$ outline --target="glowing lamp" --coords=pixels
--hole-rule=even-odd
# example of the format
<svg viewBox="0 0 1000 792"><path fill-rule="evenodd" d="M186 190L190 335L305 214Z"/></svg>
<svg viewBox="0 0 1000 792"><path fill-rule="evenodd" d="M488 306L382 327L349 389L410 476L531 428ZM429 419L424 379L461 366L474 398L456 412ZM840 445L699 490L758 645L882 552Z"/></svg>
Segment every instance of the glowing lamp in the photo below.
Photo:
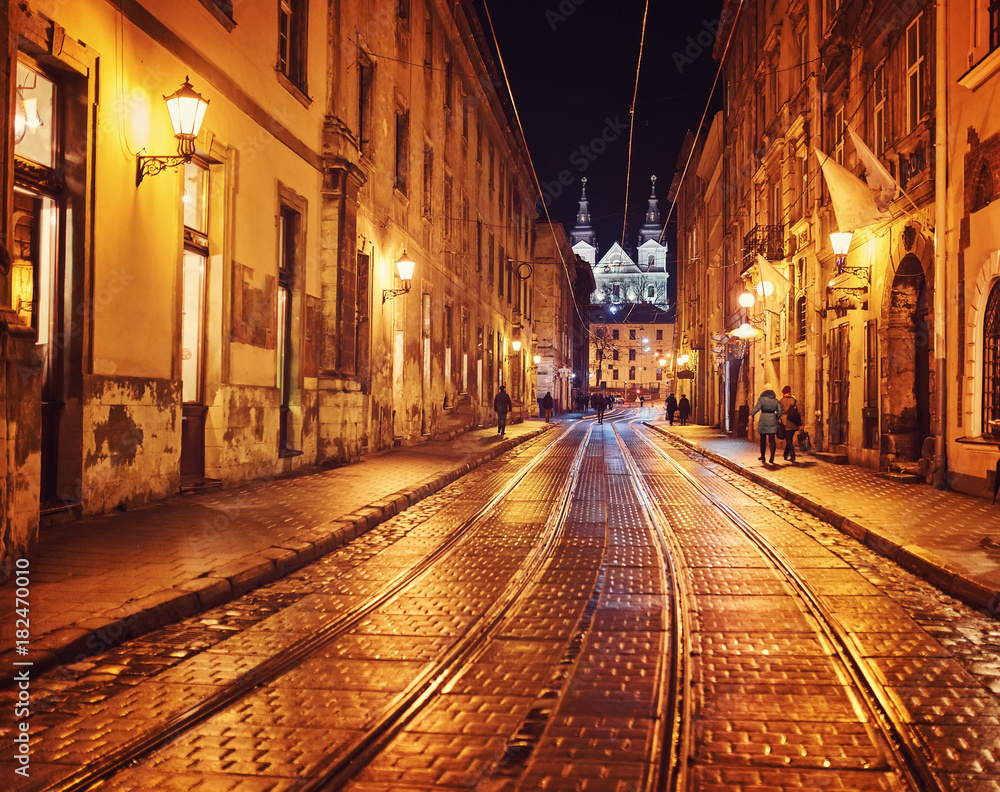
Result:
<svg viewBox="0 0 1000 792"><path fill-rule="evenodd" d="M392 299L402 294L408 293L415 268L415 262L404 251L396 263L396 267L397 273L402 284L402 288L398 289L387 289L383 290L383 306L388 299Z"/></svg>
<svg viewBox="0 0 1000 792"><path fill-rule="evenodd" d="M512 340L512 347L514 352L517 353L520 351L522 344L521 340Z"/></svg>
<svg viewBox="0 0 1000 792"><path fill-rule="evenodd" d="M740 306L744 308L748 308L753 306L756 300L753 294L749 292L744 292L739 296L738 301Z"/></svg>
<svg viewBox="0 0 1000 792"><path fill-rule="evenodd" d="M155 175L167 168L173 168L190 161L195 153L195 142L203 121L209 102L195 91L186 77L181 87L171 95L163 97L168 109L174 136L177 141L177 156L137 156L136 184L138 187L145 175Z"/></svg>

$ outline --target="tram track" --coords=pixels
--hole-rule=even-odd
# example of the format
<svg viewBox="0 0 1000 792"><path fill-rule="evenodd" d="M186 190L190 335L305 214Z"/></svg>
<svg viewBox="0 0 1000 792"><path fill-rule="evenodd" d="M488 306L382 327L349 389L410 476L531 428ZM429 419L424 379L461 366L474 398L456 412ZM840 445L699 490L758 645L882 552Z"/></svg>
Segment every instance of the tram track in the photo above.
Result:
<svg viewBox="0 0 1000 792"><path fill-rule="evenodd" d="M443 563L481 526L485 524L510 495L546 462L559 444L577 442L571 429L547 443L538 454L484 504L455 528L441 544L418 563L402 571L374 594L251 669L183 712L169 718L155 729L144 732L45 787L46 792L76 792L93 788L145 759L161 747L175 740L262 687L297 668L407 590L430 570ZM368 754L419 710L448 675L446 669L457 667L470 656L472 650L512 606L501 597L444 656L397 695L373 725L345 751L319 771L318 779L305 789L324 789L331 779L346 778L345 768ZM505 590L506 599L516 598L525 588L550 551L572 491L575 475L556 499L560 504L524 562L514 573ZM581 429L585 435L576 452L576 466L592 427Z"/></svg>
<svg viewBox="0 0 1000 792"><path fill-rule="evenodd" d="M789 584L814 620L823 642L830 647L844 678L849 680L857 700L862 703L869 723L875 726L873 733L879 736L879 747L896 777L910 789L931 792L943 792L946 788L932 770L930 760L910 726L892 703L891 697L866 658L856 651L847 632L824 603L823 598L781 551L758 530L668 454L660 445L642 432L630 427L635 438L642 442L704 498L758 550ZM693 763L693 755L687 761Z"/></svg>

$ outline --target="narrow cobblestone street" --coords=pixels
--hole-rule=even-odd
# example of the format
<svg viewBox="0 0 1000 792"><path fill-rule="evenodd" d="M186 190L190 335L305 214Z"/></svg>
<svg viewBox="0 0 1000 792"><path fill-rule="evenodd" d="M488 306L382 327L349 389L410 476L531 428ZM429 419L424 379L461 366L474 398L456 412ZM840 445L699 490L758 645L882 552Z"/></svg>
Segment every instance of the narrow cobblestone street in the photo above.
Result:
<svg viewBox="0 0 1000 792"><path fill-rule="evenodd" d="M364 792L437 789L556 790L993 789L999 787L1000 635L996 623L780 496L719 463L707 460L626 412L623 420L571 422L545 433L524 432L524 442L319 558L232 600L161 627L106 651L56 666L32 680L31 777L19 789L309 790L346 789ZM19 692L8 688L1 706L12 708ZM4 757L1 770L13 779L13 764Z"/></svg>

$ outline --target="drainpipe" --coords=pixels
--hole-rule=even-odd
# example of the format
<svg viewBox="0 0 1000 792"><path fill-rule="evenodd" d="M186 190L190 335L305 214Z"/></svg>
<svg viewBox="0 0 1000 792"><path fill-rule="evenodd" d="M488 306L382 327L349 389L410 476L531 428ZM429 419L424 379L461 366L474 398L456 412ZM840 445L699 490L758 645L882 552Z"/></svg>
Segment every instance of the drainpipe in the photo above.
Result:
<svg viewBox="0 0 1000 792"><path fill-rule="evenodd" d="M948 148L947 33L947 0L938 0L935 9L935 176L934 293L935 395L937 419L934 461L934 486L938 489L947 489L946 455L947 403L946 395L947 367L945 359L946 345L946 279L947 245L946 236L948 217Z"/></svg>

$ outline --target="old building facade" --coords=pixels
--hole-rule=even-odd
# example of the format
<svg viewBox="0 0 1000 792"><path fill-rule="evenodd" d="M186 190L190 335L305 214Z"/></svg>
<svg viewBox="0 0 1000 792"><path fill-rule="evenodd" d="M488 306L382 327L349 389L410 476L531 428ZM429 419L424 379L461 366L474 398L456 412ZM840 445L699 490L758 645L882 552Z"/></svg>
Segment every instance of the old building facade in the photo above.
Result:
<svg viewBox="0 0 1000 792"><path fill-rule="evenodd" d="M299 0L267 6L212 0L113 5L94 0L8 4L8 73L4 208L8 247L4 270L5 428L6 440L3 557L26 552L38 541L39 522L138 505L190 488L236 484L311 465L350 463L369 452L489 421L497 384L528 376L526 356L511 356L512 341L532 337L534 185L526 149L511 127L491 57L471 3L424 0L322 4ZM199 93L208 104L191 150L180 156L164 101L179 88ZM402 283L395 264L412 260L412 279Z"/></svg>
<svg viewBox="0 0 1000 792"><path fill-rule="evenodd" d="M718 305L678 306L680 312L695 309L713 346L713 379L698 386L721 394L718 422L737 434L749 431L746 414L764 384L793 387L815 447L860 465L933 477L942 470L938 444L944 346L935 323L935 275L942 258L935 255L936 199L932 150L936 143L935 14L932 5L879 2L829 2L788 0L774 4L726 3L715 55L722 63L721 174L701 200L721 207L721 247L696 210L682 211L679 239L697 230L707 243L703 255L680 257L688 271L679 278L695 283L705 277L720 297ZM899 187L893 202L862 221L846 216L840 183L831 182L832 161L871 199L881 171L864 163L869 148ZM847 254L834 253L830 233L853 231ZM714 145L711 134L694 143L707 151Z"/></svg>

